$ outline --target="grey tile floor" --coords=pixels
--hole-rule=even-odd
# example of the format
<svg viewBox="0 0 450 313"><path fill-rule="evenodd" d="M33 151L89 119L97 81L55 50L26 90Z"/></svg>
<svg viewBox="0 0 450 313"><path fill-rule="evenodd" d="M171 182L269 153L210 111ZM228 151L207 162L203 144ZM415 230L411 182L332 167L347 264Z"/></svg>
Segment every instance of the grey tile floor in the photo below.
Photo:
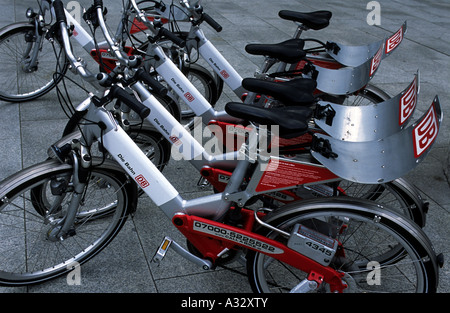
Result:
<svg viewBox="0 0 450 313"><path fill-rule="evenodd" d="M385 59L372 82L393 96L405 88L419 68L421 73L421 88L417 115L422 114L430 104L435 94L439 95L445 116L439 136L428 158L405 177L413 182L431 204L425 229L439 252L443 252L448 261L450 257L450 178L450 125L447 120L450 100L449 78L450 68L450 41L449 28L450 3L446 0L433 1L427 0L378 1L381 8L381 26L370 26L366 21L371 10L366 9L367 1L355 0L341 1L335 0L319 1L283 0L279 1L261 0L257 2L248 0L204 0L204 9L223 26L223 32L217 33L204 26L206 35L243 77L251 77L263 58L247 55L244 48L247 43L274 43L290 38L295 30L295 24L278 18L278 10L285 9L301 11L328 10L334 12L330 27L317 32L309 31L304 37L313 37L324 41L331 40L345 44L354 45L375 41L397 30L404 21L408 20L408 31L404 41L394 54ZM81 268L81 285L71 286L64 277L40 285L18 288L0 288L1 293L83 293L94 292L117 293L151 293L206 292L210 293L251 292L244 274L245 268L236 264L233 271L221 269L211 272L204 272L170 251L159 268L153 265L150 260L164 235L168 235L183 242L170 223L148 198L143 198L134 218L129 220L117 239L100 254ZM13 104L0 101L0 179L45 158L47 147L58 138L67 120L56 99L53 91L36 101ZM180 162L171 161L165 173L184 197L195 197L204 192L197 187L198 174L190 166ZM36 0L3 1L0 19L1 27L16 21L23 21L26 7L36 7ZM441 270L439 292L450 292L450 271L447 263ZM108 24L115 26L121 1L104 1L109 10ZM222 107L226 102L237 100L232 92L226 88L218 106ZM77 90L73 90L73 101L80 100L85 96ZM90 0L79 1L82 6L89 7ZM0 64L0 75L7 77L8 73L2 70Z"/></svg>

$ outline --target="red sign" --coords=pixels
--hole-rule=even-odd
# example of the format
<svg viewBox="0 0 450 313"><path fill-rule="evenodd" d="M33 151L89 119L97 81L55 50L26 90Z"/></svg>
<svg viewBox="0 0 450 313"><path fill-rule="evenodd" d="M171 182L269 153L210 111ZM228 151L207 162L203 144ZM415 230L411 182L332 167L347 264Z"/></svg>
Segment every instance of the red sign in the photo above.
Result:
<svg viewBox="0 0 450 313"><path fill-rule="evenodd" d="M190 102L194 101L196 99L188 92L184 94L184 97Z"/></svg>
<svg viewBox="0 0 450 313"><path fill-rule="evenodd" d="M135 177L135 181L142 187L140 188L144 188L150 185L149 184L148 182L142 174L139 175Z"/></svg>
<svg viewBox="0 0 450 313"><path fill-rule="evenodd" d="M225 71L227 70L222 70L220 73L224 79L225 79L229 78L229 74Z"/></svg>
<svg viewBox="0 0 450 313"><path fill-rule="evenodd" d="M273 190L316 182L324 182L338 178L338 177L331 172L326 168L319 165L296 162L287 160L271 159L255 190L257 192Z"/></svg>
<svg viewBox="0 0 450 313"><path fill-rule="evenodd" d="M371 76L375 73L379 66L381 62L383 51L383 46L382 46L375 55L372 60L371 65L370 72L370 76Z"/></svg>
<svg viewBox="0 0 450 313"><path fill-rule="evenodd" d="M423 119L413 130L414 150L416 159L421 156L431 145L437 137L439 128L437 115L436 114L435 105L433 104L428 111L426 115Z"/></svg>
<svg viewBox="0 0 450 313"><path fill-rule="evenodd" d="M409 88L401 98L400 101L400 107L399 124L402 125L406 122L414 111L414 110L416 106L418 97L417 96L417 75Z"/></svg>
<svg viewBox="0 0 450 313"><path fill-rule="evenodd" d="M180 139L176 136L170 136L169 138L172 143L178 146L182 144L181 143Z"/></svg>
<svg viewBox="0 0 450 313"><path fill-rule="evenodd" d="M403 27L402 27L394 34L389 38L388 38L386 42L385 53L387 54L393 51L401 42L403 38Z"/></svg>

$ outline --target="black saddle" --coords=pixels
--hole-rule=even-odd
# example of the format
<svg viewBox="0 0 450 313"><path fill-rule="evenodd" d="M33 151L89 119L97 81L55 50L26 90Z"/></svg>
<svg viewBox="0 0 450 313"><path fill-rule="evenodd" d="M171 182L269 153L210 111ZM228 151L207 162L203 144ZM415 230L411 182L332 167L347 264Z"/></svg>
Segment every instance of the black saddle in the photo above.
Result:
<svg viewBox="0 0 450 313"><path fill-rule="evenodd" d="M269 81L253 78L244 78L241 85L248 91L270 96L282 102L286 106L303 106L312 104L315 100L313 93L317 86L317 81L307 78L300 78L294 79L284 82L279 82Z"/></svg>
<svg viewBox="0 0 450 313"><path fill-rule="evenodd" d="M276 44L248 44L245 48L246 52L253 55L262 55L267 56L278 59L283 62L288 63L296 63L303 59L306 56L306 52L303 50L304 46L304 41L300 39L290 39L283 42Z"/></svg>
<svg viewBox="0 0 450 313"><path fill-rule="evenodd" d="M332 16L332 12L328 11L318 11L306 13L287 10L282 10L279 12L279 16L284 19L293 21L301 23L307 27L314 30L319 30L327 27Z"/></svg>
<svg viewBox="0 0 450 313"><path fill-rule="evenodd" d="M305 107L287 107L263 108L259 106L231 102L226 104L225 111L230 115L244 120L253 122L260 125L271 125L269 126L278 125L279 127L279 136L283 138L292 138L300 136L306 133L308 129L308 122L312 115L312 109Z"/></svg>

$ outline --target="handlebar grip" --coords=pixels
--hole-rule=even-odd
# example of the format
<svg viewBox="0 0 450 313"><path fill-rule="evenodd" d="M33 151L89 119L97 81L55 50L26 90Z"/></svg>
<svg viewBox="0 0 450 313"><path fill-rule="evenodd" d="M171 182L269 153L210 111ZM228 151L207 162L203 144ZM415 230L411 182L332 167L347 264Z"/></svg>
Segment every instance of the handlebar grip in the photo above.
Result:
<svg viewBox="0 0 450 313"><path fill-rule="evenodd" d="M217 22L209 15L205 13L203 13L202 16L203 20L211 26L217 32L221 32L222 30L222 26Z"/></svg>
<svg viewBox="0 0 450 313"><path fill-rule="evenodd" d="M185 46L185 41L177 36L175 34L168 30L164 28L160 28L159 35L166 37L177 45L182 48Z"/></svg>
<svg viewBox="0 0 450 313"><path fill-rule="evenodd" d="M143 119L145 119L150 113L150 109L145 106L119 86L117 85L113 85L110 90L110 95L115 98L117 98L127 105L128 107L134 111Z"/></svg>
<svg viewBox="0 0 450 313"><path fill-rule="evenodd" d="M167 88L156 80L146 71L142 68L141 68L135 73L135 77L148 85L157 93L162 96L166 96L168 92Z"/></svg>
<svg viewBox="0 0 450 313"><path fill-rule="evenodd" d="M94 2L93 6L96 8L103 8L103 0L94 0Z"/></svg>
<svg viewBox="0 0 450 313"><path fill-rule="evenodd" d="M55 0L53 3L53 5L55 13L56 18L56 22L59 23L63 22L67 24L67 22L64 10L64 6L61 0Z"/></svg>

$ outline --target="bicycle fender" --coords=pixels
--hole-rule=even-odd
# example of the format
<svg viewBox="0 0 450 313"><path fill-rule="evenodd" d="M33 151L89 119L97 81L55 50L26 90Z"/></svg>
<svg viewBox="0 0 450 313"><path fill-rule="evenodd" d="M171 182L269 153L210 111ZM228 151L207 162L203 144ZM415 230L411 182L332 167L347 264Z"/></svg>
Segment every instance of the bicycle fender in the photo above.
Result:
<svg viewBox="0 0 450 313"><path fill-rule="evenodd" d="M3 34L11 31L14 29L22 27L29 27L30 25L34 27L34 23L32 22L17 22L15 23L14 23L7 25L0 29L0 39L3 35Z"/></svg>
<svg viewBox="0 0 450 313"><path fill-rule="evenodd" d="M356 67L366 62L374 56L384 43L386 45L382 55L382 59L390 55L401 43L407 31L407 25L406 20L397 32L393 33L392 35L381 40L364 45L354 46L345 45L333 42L327 44L327 53L338 62L346 66Z"/></svg>
<svg viewBox="0 0 450 313"><path fill-rule="evenodd" d="M375 141L357 142L344 141L325 135L315 134L319 139L328 141L332 151L337 157L327 157L323 155L318 151L310 151L315 158L332 172L342 178L355 182L372 184L375 183L388 182L403 176L407 173L415 168L426 156L429 152L438 135L439 129L443 116L437 95L427 111L413 124L399 132L386 138Z"/></svg>
<svg viewBox="0 0 450 313"><path fill-rule="evenodd" d="M383 43L376 54L370 59L364 63L356 67L345 67L337 69L327 68L315 65L315 69L318 74L316 79L317 83L317 89L325 93L335 95L345 95L354 93L364 88L374 76L380 65L382 60L382 56L384 48L384 43Z"/></svg>
<svg viewBox="0 0 450 313"><path fill-rule="evenodd" d="M347 106L331 103L327 103L321 102L320 105L326 109L330 109L335 113L331 121L325 115L315 119L315 123L330 136L337 139L357 142L379 140L390 136L400 131L405 127L412 116L415 110L417 103L419 91L419 73L418 71L413 80L408 87L396 96L383 102L365 106Z"/></svg>

